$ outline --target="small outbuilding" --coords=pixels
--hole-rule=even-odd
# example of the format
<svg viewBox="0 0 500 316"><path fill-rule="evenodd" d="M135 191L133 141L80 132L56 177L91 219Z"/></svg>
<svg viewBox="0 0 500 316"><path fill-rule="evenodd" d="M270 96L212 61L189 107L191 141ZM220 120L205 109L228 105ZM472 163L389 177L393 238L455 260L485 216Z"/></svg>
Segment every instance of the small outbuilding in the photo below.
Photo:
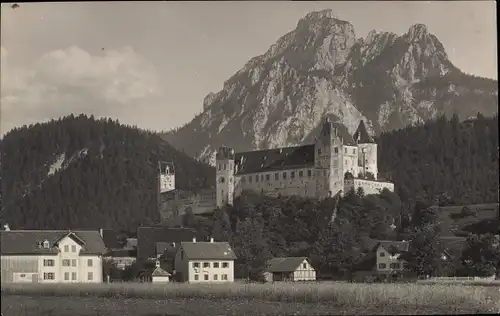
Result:
<svg viewBox="0 0 500 316"><path fill-rule="evenodd" d="M267 282L282 281L290 281L294 282L299 281L316 281L316 272L306 257L282 257L270 259L267 263L266 273L264 273Z"/></svg>
<svg viewBox="0 0 500 316"><path fill-rule="evenodd" d="M149 269L144 272L140 275L140 279L142 282L163 283L169 283L170 281L171 274L160 267L160 262L157 260L155 267L153 269Z"/></svg>

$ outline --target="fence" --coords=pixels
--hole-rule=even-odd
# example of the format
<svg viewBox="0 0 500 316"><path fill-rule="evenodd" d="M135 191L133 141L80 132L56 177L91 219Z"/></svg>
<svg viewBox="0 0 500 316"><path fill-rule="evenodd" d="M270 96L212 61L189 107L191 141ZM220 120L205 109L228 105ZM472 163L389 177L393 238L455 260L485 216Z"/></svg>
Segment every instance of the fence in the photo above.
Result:
<svg viewBox="0 0 500 316"><path fill-rule="evenodd" d="M488 281L495 280L495 275L488 277L433 277L427 280L436 281Z"/></svg>

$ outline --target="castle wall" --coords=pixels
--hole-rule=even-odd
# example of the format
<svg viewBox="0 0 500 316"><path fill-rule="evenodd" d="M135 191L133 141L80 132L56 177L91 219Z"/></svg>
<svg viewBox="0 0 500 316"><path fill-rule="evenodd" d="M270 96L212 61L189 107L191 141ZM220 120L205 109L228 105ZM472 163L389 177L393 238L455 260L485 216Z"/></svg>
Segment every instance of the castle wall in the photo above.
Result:
<svg viewBox="0 0 500 316"><path fill-rule="evenodd" d="M216 193L215 189L207 189L197 193L193 193L188 191L178 190L169 192L160 196L160 213L162 220L183 215L190 209L193 214L201 214L214 211L216 207Z"/></svg>
<svg viewBox="0 0 500 316"><path fill-rule="evenodd" d="M356 146L350 146L344 145L343 148L344 153L343 157L344 169L343 167L344 175L346 172L350 172L353 176L357 176L359 172L358 167L358 147Z"/></svg>
<svg viewBox="0 0 500 316"><path fill-rule="evenodd" d="M376 180L378 177L377 153L377 144L373 143L368 143L364 144L358 144L359 149L358 154L359 160L358 158L359 167L360 165L359 172L363 172L363 152L364 150L365 165L366 171L372 173L375 177ZM355 177L359 175L354 174Z"/></svg>
<svg viewBox="0 0 500 316"><path fill-rule="evenodd" d="M236 177L235 197L240 195L244 191L252 191L265 194L271 196L278 196L279 194L283 196L295 195L307 197L314 197L316 194L315 169L310 167L306 167L302 168L290 169L285 170L238 175Z"/></svg>
<svg viewBox="0 0 500 316"><path fill-rule="evenodd" d="M365 195L374 194L378 194L385 188L394 193L394 184L390 182L361 179L354 178L356 179L348 179L344 181L344 186L345 192L352 190L356 191L359 187L362 187Z"/></svg>

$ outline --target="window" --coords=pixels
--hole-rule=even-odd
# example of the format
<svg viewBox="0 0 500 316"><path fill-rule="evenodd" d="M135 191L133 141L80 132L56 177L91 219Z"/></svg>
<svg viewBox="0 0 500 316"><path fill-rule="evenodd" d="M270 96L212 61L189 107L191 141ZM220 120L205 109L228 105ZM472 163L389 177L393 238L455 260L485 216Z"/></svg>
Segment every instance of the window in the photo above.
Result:
<svg viewBox="0 0 500 316"><path fill-rule="evenodd" d="M352 152L354 154L356 154L356 149L353 149Z"/></svg>
<svg viewBox="0 0 500 316"><path fill-rule="evenodd" d="M93 280L93 272L88 272L88 280L91 281Z"/></svg>
<svg viewBox="0 0 500 316"><path fill-rule="evenodd" d="M183 250L181 250L181 260L183 260L184 254Z"/></svg>
<svg viewBox="0 0 500 316"><path fill-rule="evenodd" d="M64 245L64 252L69 252L69 245Z"/></svg>
<svg viewBox="0 0 500 316"><path fill-rule="evenodd" d="M221 168L221 164L217 164L218 165L218 169L220 172Z"/></svg>
<svg viewBox="0 0 500 316"><path fill-rule="evenodd" d="M379 265L379 269L385 269L386 268L386 264L384 263L380 263Z"/></svg>
<svg viewBox="0 0 500 316"><path fill-rule="evenodd" d="M203 268L209 268L210 267L210 263L208 262L204 262L203 264Z"/></svg>
<svg viewBox="0 0 500 316"><path fill-rule="evenodd" d="M209 279L209 275L208 274L204 274L204 280L208 281Z"/></svg>
<svg viewBox="0 0 500 316"><path fill-rule="evenodd" d="M252 176L249 176L248 181L249 179L249 183L252 183Z"/></svg>
<svg viewBox="0 0 500 316"><path fill-rule="evenodd" d="M338 154L339 150L338 147L335 147L334 149L334 153L337 154Z"/></svg>
<svg viewBox="0 0 500 316"><path fill-rule="evenodd" d="M72 267L76 267L77 265L77 260L76 259L72 259L71 262Z"/></svg>
<svg viewBox="0 0 500 316"><path fill-rule="evenodd" d="M257 174L255 177L255 182L259 182L259 177Z"/></svg>
<svg viewBox="0 0 500 316"><path fill-rule="evenodd" d="M263 183L264 179L264 175L261 175L261 180Z"/></svg>
<svg viewBox="0 0 500 316"><path fill-rule="evenodd" d="M303 171L301 171L303 170L299 171L299 177L303 177Z"/></svg>
<svg viewBox="0 0 500 316"><path fill-rule="evenodd" d="M76 272L72 272L72 280L76 280L77 278L77 273Z"/></svg>
<svg viewBox="0 0 500 316"><path fill-rule="evenodd" d="M49 242L48 241L44 241L43 243L43 247L45 248L49 248Z"/></svg>
<svg viewBox="0 0 500 316"><path fill-rule="evenodd" d="M193 267L195 268L199 268L200 267L200 263L198 262L193 262Z"/></svg>
<svg viewBox="0 0 500 316"><path fill-rule="evenodd" d="M228 268L229 265L228 262L223 262L222 264L222 268Z"/></svg>
<svg viewBox="0 0 500 316"><path fill-rule="evenodd" d="M379 257L385 257L385 253L384 252L380 252Z"/></svg>
<svg viewBox="0 0 500 316"><path fill-rule="evenodd" d="M218 275L216 274L214 275L213 276L213 280L218 280Z"/></svg>
<svg viewBox="0 0 500 316"><path fill-rule="evenodd" d="M400 269L400 263L391 263L390 266L391 269Z"/></svg>
<svg viewBox="0 0 500 316"><path fill-rule="evenodd" d="M266 181L270 181L270 175L268 174L266 174Z"/></svg>
<svg viewBox="0 0 500 316"><path fill-rule="evenodd" d="M347 149L346 147L344 151L345 153L346 155L347 153Z"/></svg>
<svg viewBox="0 0 500 316"><path fill-rule="evenodd" d="M224 164L224 166L223 170L226 170L227 168L226 169L227 165L228 164Z"/></svg>
<svg viewBox="0 0 500 316"><path fill-rule="evenodd" d="M73 253L76 252L76 245L72 245L71 248L71 250Z"/></svg>
<svg viewBox="0 0 500 316"><path fill-rule="evenodd" d="M222 274L222 280L228 280L228 278L227 274Z"/></svg>
<svg viewBox="0 0 500 316"><path fill-rule="evenodd" d="M47 267L53 267L54 265L54 260L52 259L44 259L44 266Z"/></svg>
<svg viewBox="0 0 500 316"><path fill-rule="evenodd" d="M275 179L276 181L279 180L279 173L275 173Z"/></svg>
<svg viewBox="0 0 500 316"><path fill-rule="evenodd" d="M69 280L69 272L65 272L64 275L64 280Z"/></svg>
<svg viewBox="0 0 500 316"><path fill-rule="evenodd" d="M306 269L307 267L307 263L303 263L303 269Z"/></svg>
<svg viewBox="0 0 500 316"><path fill-rule="evenodd" d="M92 259L88 259L87 261L87 265L88 267L92 267L93 265L93 263Z"/></svg>
<svg viewBox="0 0 500 316"><path fill-rule="evenodd" d="M286 172L283 172L283 179L284 179L288 178L285 176L287 175Z"/></svg>
<svg viewBox="0 0 500 316"><path fill-rule="evenodd" d="M309 178L313 175L312 174L311 170L309 170L308 169L307 174Z"/></svg>
<svg viewBox="0 0 500 316"><path fill-rule="evenodd" d="M194 280L199 280L199 275L197 274L194 275Z"/></svg>
<svg viewBox="0 0 500 316"><path fill-rule="evenodd" d="M44 273L44 280L54 280L55 278L55 274L51 272L47 273Z"/></svg>
<svg viewBox="0 0 500 316"><path fill-rule="evenodd" d="M295 173L293 170L291 173L291 179L294 179L295 175Z"/></svg>
<svg viewBox="0 0 500 316"><path fill-rule="evenodd" d="M214 262L213 265L214 268L219 268L219 262Z"/></svg>
<svg viewBox="0 0 500 316"><path fill-rule="evenodd" d="M71 266L71 261L68 259L63 259L62 262L62 266L67 267Z"/></svg>
<svg viewBox="0 0 500 316"><path fill-rule="evenodd" d="M318 155L322 154L321 153L321 148L319 148L318 151Z"/></svg>
<svg viewBox="0 0 500 316"><path fill-rule="evenodd" d="M243 183L247 182L244 180L246 179L244 175L243 177L242 175L241 182Z"/></svg>

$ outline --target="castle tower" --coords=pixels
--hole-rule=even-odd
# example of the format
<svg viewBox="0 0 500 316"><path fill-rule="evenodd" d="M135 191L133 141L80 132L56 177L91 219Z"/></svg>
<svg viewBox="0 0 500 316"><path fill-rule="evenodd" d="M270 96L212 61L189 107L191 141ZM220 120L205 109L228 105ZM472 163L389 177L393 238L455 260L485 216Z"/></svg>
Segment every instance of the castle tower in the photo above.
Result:
<svg viewBox="0 0 500 316"><path fill-rule="evenodd" d="M315 142L315 168L316 190L316 197L329 197L334 196L342 190L344 186L343 155L343 143L338 130L332 122L327 118L324 122L319 136Z"/></svg>
<svg viewBox="0 0 500 316"><path fill-rule="evenodd" d="M225 146L221 146L218 150L216 154L216 202L216 206L220 208L228 204L233 206L234 190L234 181L235 183L234 174L234 150Z"/></svg>
<svg viewBox="0 0 500 316"><path fill-rule="evenodd" d="M359 174L364 175L368 172L372 174L376 180L378 178L377 153L377 145L373 139L368 133L365 125L363 120L361 120L357 129L353 136L358 145L358 156Z"/></svg>
<svg viewBox="0 0 500 316"><path fill-rule="evenodd" d="M165 162L159 161L158 165L159 171L159 182L160 194L171 191L175 189L175 175L174 164L171 162Z"/></svg>

